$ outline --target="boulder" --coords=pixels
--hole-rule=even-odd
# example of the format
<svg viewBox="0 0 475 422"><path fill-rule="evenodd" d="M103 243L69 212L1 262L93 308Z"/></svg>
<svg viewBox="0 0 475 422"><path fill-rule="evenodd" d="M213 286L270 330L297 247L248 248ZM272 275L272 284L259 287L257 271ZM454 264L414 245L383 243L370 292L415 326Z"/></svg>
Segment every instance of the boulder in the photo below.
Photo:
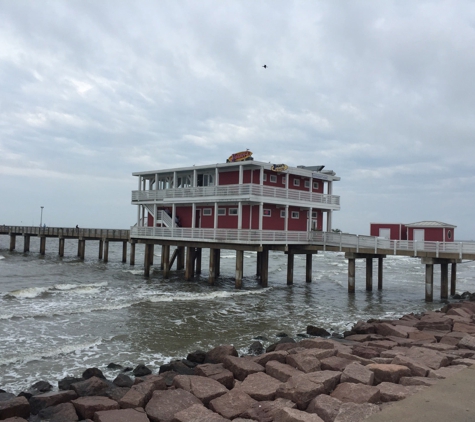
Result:
<svg viewBox="0 0 475 422"><path fill-rule="evenodd" d="M263 354L254 358L254 362L258 363L260 365L265 366L268 362L273 360L278 361L282 363L286 363L286 358L289 352L285 351L273 351L275 352L271 352Z"/></svg>
<svg viewBox="0 0 475 422"><path fill-rule="evenodd" d="M375 324L365 322L365 321L360 320L352 327L351 331L356 334L375 334L376 332Z"/></svg>
<svg viewBox="0 0 475 422"><path fill-rule="evenodd" d="M30 405L28 401L25 397L14 397L13 398L9 398L0 401L0 420L9 418L16 417L28 418L30 414Z"/></svg>
<svg viewBox="0 0 475 422"><path fill-rule="evenodd" d="M373 385L374 379L374 373L370 370L364 366L359 363L355 362L350 364L346 367L341 375L340 382L345 383L345 382L366 384L367 385Z"/></svg>
<svg viewBox="0 0 475 422"><path fill-rule="evenodd" d="M159 370L159 374L162 374L166 372L175 372L182 375L193 375L195 366L192 362L184 360L175 360L165 364L161 365Z"/></svg>
<svg viewBox="0 0 475 422"><path fill-rule="evenodd" d="M326 394L322 394L313 399L309 404L306 410L309 413L315 413L325 422L333 422L338 413L340 408L343 403L339 400Z"/></svg>
<svg viewBox="0 0 475 422"><path fill-rule="evenodd" d="M360 422L366 419L372 415L380 412L380 409L378 405L367 403L360 404L354 403L343 403L340 409L338 414L333 422Z"/></svg>
<svg viewBox="0 0 475 422"><path fill-rule="evenodd" d="M140 408L134 409L125 409L104 411L100 411L96 412L94 418L94 422L150 422L144 410Z"/></svg>
<svg viewBox="0 0 475 422"><path fill-rule="evenodd" d="M341 372L350 364L354 362L350 360L336 356L334 356L327 358L323 359L320 361L321 365L321 369L324 370L339 371Z"/></svg>
<svg viewBox="0 0 475 422"><path fill-rule="evenodd" d="M209 408L219 414L225 418L230 419L235 419L241 415L258 401L253 399L247 394L243 391L235 388L229 392L213 400L209 404Z"/></svg>
<svg viewBox="0 0 475 422"><path fill-rule="evenodd" d="M195 350L197 351L188 354L186 359L189 361L199 364L200 364L204 363L206 356L206 352L201 350Z"/></svg>
<svg viewBox="0 0 475 422"><path fill-rule="evenodd" d="M109 388L109 384L103 379L96 377L92 377L86 380L71 384L70 389L76 392L79 397L104 395L106 390Z"/></svg>
<svg viewBox="0 0 475 422"><path fill-rule="evenodd" d="M119 404L122 409L131 408L141 407L145 407L151 398L154 391L159 390L166 390L167 386L163 377L159 376L152 376L143 382L135 385L131 387L127 393L119 400Z"/></svg>
<svg viewBox="0 0 475 422"><path fill-rule="evenodd" d="M341 373L337 371L323 370L325 371L319 371L302 375L306 379L317 384L323 384L325 394L328 394L334 390L337 385L340 381L341 377Z"/></svg>
<svg viewBox="0 0 475 422"><path fill-rule="evenodd" d="M353 346L352 351L353 354L357 356L361 357L365 359L372 359L380 356L380 350L374 348L361 346Z"/></svg>
<svg viewBox="0 0 475 422"><path fill-rule="evenodd" d="M431 334L423 331L416 331L408 334L409 339L414 341L415 342L420 342L435 343L438 341L437 340L434 335Z"/></svg>
<svg viewBox="0 0 475 422"><path fill-rule="evenodd" d="M306 333L309 335L321 337L328 337L331 335L326 329L319 327L317 327L310 325L306 327Z"/></svg>
<svg viewBox="0 0 475 422"><path fill-rule="evenodd" d="M474 337L470 335L465 335L457 344L459 348L462 348L471 350L475 350L475 337Z"/></svg>
<svg viewBox="0 0 475 422"><path fill-rule="evenodd" d="M35 415L39 413L43 409L49 407L58 405L62 403L66 403L77 398L78 397L77 393L71 390L66 391L54 392L49 392L31 397L29 401L30 405L30 412Z"/></svg>
<svg viewBox="0 0 475 422"><path fill-rule="evenodd" d="M418 329L401 325L394 325L387 323L376 324L376 330L377 334L384 336L391 336L404 338L408 337L409 332L417 332Z"/></svg>
<svg viewBox="0 0 475 422"><path fill-rule="evenodd" d="M305 339L301 341L298 343L299 347L302 347L310 349L312 348L321 349L334 349L335 347L335 342L331 340L321 339L316 338L314 339Z"/></svg>
<svg viewBox="0 0 475 422"><path fill-rule="evenodd" d="M475 334L475 324L472 324L460 322L455 322L453 326L453 331L456 332L466 333L471 334Z"/></svg>
<svg viewBox="0 0 475 422"><path fill-rule="evenodd" d="M323 422L321 418L317 414L313 414L309 413L296 409L287 408L283 408L278 411L275 416L274 422Z"/></svg>
<svg viewBox="0 0 475 422"><path fill-rule="evenodd" d="M306 373L320 370L321 366L320 361L315 357L311 355L303 353L298 353L294 354L289 354L286 359L286 363L301 371Z"/></svg>
<svg viewBox="0 0 475 422"><path fill-rule="evenodd" d="M75 422L79 420L76 410L73 404L68 402L69 403L61 403L61 404L43 409L39 412L38 416L41 421L60 422Z"/></svg>
<svg viewBox="0 0 475 422"><path fill-rule="evenodd" d="M257 356L263 354L265 350L261 342L259 341L255 341L249 346L248 351L248 353L251 355Z"/></svg>
<svg viewBox="0 0 475 422"><path fill-rule="evenodd" d="M335 398L343 402L364 403L376 403L380 401L380 391L378 387L371 386L362 384L346 383L340 383L336 388L331 394L331 397Z"/></svg>
<svg viewBox="0 0 475 422"><path fill-rule="evenodd" d="M82 375L82 377L85 381L86 380L93 377L97 377L102 379L106 379L102 372L102 371L95 367L93 368L89 368L84 371Z"/></svg>
<svg viewBox="0 0 475 422"><path fill-rule="evenodd" d="M139 377L149 375L153 372L147 367L143 364L138 364L135 369L134 367L133 374L134 376Z"/></svg>
<svg viewBox="0 0 475 422"><path fill-rule="evenodd" d="M377 349L381 351L384 350L389 350L397 346L398 345L396 342L388 340L377 340L373 341L369 341L364 343L365 346Z"/></svg>
<svg viewBox="0 0 475 422"><path fill-rule="evenodd" d="M264 372L265 368L261 365L260 365L249 359L246 359L233 356L228 356L224 358L224 367L232 372L234 376L237 380L243 381L249 374L260 372Z"/></svg>
<svg viewBox="0 0 475 422"><path fill-rule="evenodd" d="M431 378L442 379L448 378L455 374L464 369L466 369L466 365L453 365L455 366L443 367L436 370L431 370L427 376Z"/></svg>
<svg viewBox="0 0 475 422"><path fill-rule="evenodd" d="M402 377L399 382L400 385L409 386L431 386L437 383L437 379L435 378L421 377L416 376L412 377Z"/></svg>
<svg viewBox="0 0 475 422"><path fill-rule="evenodd" d="M298 376L292 377L286 382L281 385L276 392L276 397L290 400L294 402L300 410L305 410L312 399L321 394L325 393L325 388L323 383L317 383L309 379L304 375L302 376Z"/></svg>
<svg viewBox="0 0 475 422"><path fill-rule="evenodd" d="M374 384L376 385L382 382L391 382L397 384L400 378L404 376L411 376L411 370L407 367L402 365L388 364L371 364L365 367L370 370L374 373Z"/></svg>
<svg viewBox="0 0 475 422"><path fill-rule="evenodd" d="M424 386L406 386L387 382L383 382L378 385L380 392L380 398L382 402L389 402L402 400L418 391L419 390L425 388Z"/></svg>
<svg viewBox="0 0 475 422"><path fill-rule="evenodd" d="M352 361L355 361L365 366L371 363L374 363L374 361L370 359L366 359L356 355L354 355L350 353L343 352L339 350L337 353L337 357L338 357Z"/></svg>
<svg viewBox="0 0 475 422"><path fill-rule="evenodd" d="M70 389L72 384L84 381L83 378L71 377L68 376L59 381L58 382L58 386L59 390L68 390Z"/></svg>
<svg viewBox="0 0 475 422"><path fill-rule="evenodd" d="M174 378L172 386L176 388L180 388L191 393L200 400L207 407L210 401L227 393L229 390L217 381L210 378L194 375L179 375Z"/></svg>
<svg viewBox="0 0 475 422"><path fill-rule="evenodd" d="M296 404L289 400L281 398L270 401L260 401L254 404L247 410L242 414L242 417L261 422L270 422L274 421L276 413L283 408L296 408Z"/></svg>
<svg viewBox="0 0 475 422"><path fill-rule="evenodd" d="M231 345L222 345L214 348L207 352L205 358L204 363L223 363L227 356L233 356L237 357L238 355L237 350Z"/></svg>
<svg viewBox="0 0 475 422"><path fill-rule="evenodd" d="M238 388L243 391L255 400L260 401L270 401L275 399L276 392L282 383L276 379L262 372L261 372L248 375Z"/></svg>
<svg viewBox="0 0 475 422"><path fill-rule="evenodd" d="M223 364L203 364L195 367L194 370L194 375L208 377L220 383L228 389L232 389L234 386L234 376L232 372L227 369L225 369Z"/></svg>
<svg viewBox="0 0 475 422"><path fill-rule="evenodd" d="M409 368L412 376L421 377L426 377L430 369L428 366L422 364L419 360L415 360L408 356L398 355L393 359L391 363L397 365L401 365L405 366Z"/></svg>
<svg viewBox="0 0 475 422"><path fill-rule="evenodd" d="M229 420L224 418L218 414L208 409L202 405L195 404L183 410L176 413L172 421L173 422L225 422Z"/></svg>
<svg viewBox="0 0 475 422"><path fill-rule="evenodd" d="M115 401L105 397L97 396L89 396L85 397L80 397L71 401L75 408L77 413L81 419L91 419L94 417L94 413L98 411L110 410L119 409L119 404Z"/></svg>
<svg viewBox="0 0 475 422"><path fill-rule="evenodd" d="M190 393L182 389L171 389L169 390L158 390L154 391L152 397L145 407L145 410L151 422L171 422L173 419L175 414L196 404L202 405L200 400Z"/></svg>
<svg viewBox="0 0 475 422"><path fill-rule="evenodd" d="M268 361L265 367L265 372L272 377L282 382L286 382L290 378L293 376L297 376L303 374L303 372L287 364L282 363L278 361Z"/></svg>
<svg viewBox="0 0 475 422"><path fill-rule="evenodd" d="M424 365L432 369L438 369L442 367L448 366L449 362L447 357L441 353L421 347L413 346L405 354L410 357Z"/></svg>

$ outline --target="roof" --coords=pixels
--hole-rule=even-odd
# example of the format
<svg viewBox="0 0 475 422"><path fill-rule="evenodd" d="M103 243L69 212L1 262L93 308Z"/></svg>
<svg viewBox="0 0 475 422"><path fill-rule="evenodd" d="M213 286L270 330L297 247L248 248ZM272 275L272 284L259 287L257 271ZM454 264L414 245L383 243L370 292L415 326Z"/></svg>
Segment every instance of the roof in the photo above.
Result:
<svg viewBox="0 0 475 422"><path fill-rule="evenodd" d="M433 228L453 228L457 227L457 226L442 222L438 221L421 221L419 222L418 222L406 224L405 223L406 227L414 227Z"/></svg>

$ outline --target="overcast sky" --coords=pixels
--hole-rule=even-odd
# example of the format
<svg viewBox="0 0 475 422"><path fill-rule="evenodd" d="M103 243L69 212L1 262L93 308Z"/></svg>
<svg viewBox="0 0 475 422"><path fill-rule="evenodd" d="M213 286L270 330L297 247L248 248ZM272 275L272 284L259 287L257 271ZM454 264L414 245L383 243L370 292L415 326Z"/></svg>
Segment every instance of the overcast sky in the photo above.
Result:
<svg viewBox="0 0 475 422"><path fill-rule="evenodd" d="M49 226L127 228L136 222L136 207L129 203L138 181L131 172L222 162L232 153L249 148L256 160L297 165L324 165L338 174L342 181L335 183L333 193L341 196L341 210L334 215L333 226L350 233L369 234L369 222L410 222L436 220L456 225L456 240L475 239L475 3L471 1L277 1L195 1L96 1L1 0L0 13L0 224L39 225L40 207L44 205L43 222Z"/></svg>

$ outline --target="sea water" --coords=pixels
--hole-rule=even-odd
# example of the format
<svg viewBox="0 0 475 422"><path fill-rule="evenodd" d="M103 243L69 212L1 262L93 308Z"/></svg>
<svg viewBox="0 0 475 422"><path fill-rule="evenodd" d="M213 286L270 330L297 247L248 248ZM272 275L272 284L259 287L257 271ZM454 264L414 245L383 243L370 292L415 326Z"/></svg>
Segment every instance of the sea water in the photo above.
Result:
<svg viewBox="0 0 475 422"><path fill-rule="evenodd" d="M221 274L213 287L208 284L208 250L203 250L202 273L190 281L185 281L183 271L172 271L169 279L164 280L158 265L153 266L149 279L143 276L143 246L137 245L135 267L121 261L122 243L110 243L108 264L98 259L98 242L87 241L85 261L77 258L77 241L66 240L64 257L58 257L58 239L47 239L46 255L39 255L39 238L31 238L30 252L23 253L22 239L17 237L16 251L9 252L9 236L0 236L0 388L17 394L39 380L49 381L53 385L66 376L80 376L88 367L98 367L110 378L114 378L119 370L109 370L105 367L112 362L131 368L142 362L156 372L161 364L180 358L197 349L207 350L220 344L232 344L243 354L256 336L264 336L264 346L277 341L276 335L283 332L293 337L306 332L307 325L323 327L332 332L341 333L350 328L357 320L373 318L396 318L404 314L440 308L440 269L435 265L434 284L434 302L429 304L424 301L425 268L417 258L395 256L384 259L384 284L382 292L377 290L376 281L373 292L365 291L365 260L356 260L356 292L350 296L347 292L347 263L343 253L321 252L313 257L312 283L305 283L305 256L295 255L294 284L289 287L286 282L286 256L281 252L269 252L269 287L261 288L255 275L257 253L245 252L243 286L239 291L234 288L235 251L221 251ZM475 262L465 262L457 265L457 292L475 291ZM160 263L160 248L156 247L154 263Z"/></svg>

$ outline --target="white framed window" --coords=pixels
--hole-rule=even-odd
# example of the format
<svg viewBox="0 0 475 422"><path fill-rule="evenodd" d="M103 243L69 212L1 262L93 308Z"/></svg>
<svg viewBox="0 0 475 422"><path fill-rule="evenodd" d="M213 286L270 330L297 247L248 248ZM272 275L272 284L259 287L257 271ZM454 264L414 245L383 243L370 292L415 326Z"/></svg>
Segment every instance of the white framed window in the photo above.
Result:
<svg viewBox="0 0 475 422"><path fill-rule="evenodd" d="M263 216L266 217L271 217L271 210L269 209L263 209Z"/></svg>
<svg viewBox="0 0 475 422"><path fill-rule="evenodd" d="M313 184L313 189L318 189L319 187L319 183L318 181L314 181Z"/></svg>
<svg viewBox="0 0 475 422"><path fill-rule="evenodd" d="M315 219L317 218L317 213L318 212L314 211L312 213L312 218Z"/></svg>
<svg viewBox="0 0 475 422"><path fill-rule="evenodd" d="M293 185L296 186L300 186L300 179L294 178L293 181Z"/></svg>
<svg viewBox="0 0 475 422"><path fill-rule="evenodd" d="M265 172L263 175L263 181L267 181L267 175Z"/></svg>
<svg viewBox="0 0 475 422"><path fill-rule="evenodd" d="M203 211L203 216L211 216L212 214L212 209L210 208L204 208Z"/></svg>
<svg viewBox="0 0 475 422"><path fill-rule="evenodd" d="M273 183L277 183L277 176L275 175L270 175L270 182Z"/></svg>
<svg viewBox="0 0 475 422"><path fill-rule="evenodd" d="M285 185L286 183L286 176L283 176L282 179L282 184Z"/></svg>
<svg viewBox="0 0 475 422"><path fill-rule="evenodd" d="M229 208L228 215L233 216L237 216L238 214L238 208Z"/></svg>
<svg viewBox="0 0 475 422"><path fill-rule="evenodd" d="M297 211L292 211L291 214L291 218L294 219L299 219L299 212Z"/></svg>
<svg viewBox="0 0 475 422"><path fill-rule="evenodd" d="M225 216L226 214L226 208L218 208L218 216Z"/></svg>
<svg viewBox="0 0 475 422"><path fill-rule="evenodd" d="M282 218L286 218L286 210L284 209L282 210L280 210L280 217Z"/></svg>
<svg viewBox="0 0 475 422"><path fill-rule="evenodd" d="M304 182L304 186L305 188L309 188L310 186L310 182L309 180L305 180Z"/></svg>

